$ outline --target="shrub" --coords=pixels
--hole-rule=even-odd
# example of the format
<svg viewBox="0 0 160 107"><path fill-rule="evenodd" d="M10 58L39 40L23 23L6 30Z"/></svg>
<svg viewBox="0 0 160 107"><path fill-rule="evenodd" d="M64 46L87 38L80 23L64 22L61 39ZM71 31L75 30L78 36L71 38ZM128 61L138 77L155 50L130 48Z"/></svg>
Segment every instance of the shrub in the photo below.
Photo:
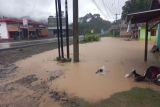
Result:
<svg viewBox="0 0 160 107"><path fill-rule="evenodd" d="M101 41L100 40L100 35L94 34L85 34L84 37L83 42L87 43L86 42Z"/></svg>

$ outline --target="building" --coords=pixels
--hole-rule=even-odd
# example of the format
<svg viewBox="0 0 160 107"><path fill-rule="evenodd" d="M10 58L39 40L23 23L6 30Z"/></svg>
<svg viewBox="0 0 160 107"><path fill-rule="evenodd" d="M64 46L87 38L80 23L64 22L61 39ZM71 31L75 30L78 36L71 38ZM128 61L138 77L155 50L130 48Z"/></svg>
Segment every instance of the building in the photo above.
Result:
<svg viewBox="0 0 160 107"><path fill-rule="evenodd" d="M131 32L127 32L128 26L125 22L125 20L122 20L120 26L120 37L129 38L131 36ZM131 27L132 28L135 26L132 24Z"/></svg>
<svg viewBox="0 0 160 107"><path fill-rule="evenodd" d="M48 31L50 36L52 37L56 37L57 33L57 21L56 17L52 16L49 16L48 21ZM62 27L63 33L65 33L66 27L66 22L65 24L66 20L65 22L64 12L62 10Z"/></svg>
<svg viewBox="0 0 160 107"><path fill-rule="evenodd" d="M23 19L7 18L1 18L0 21L0 40L19 40L32 39L36 39L46 37L48 36L48 31L46 25L31 20Z"/></svg>
<svg viewBox="0 0 160 107"><path fill-rule="evenodd" d="M149 32L151 32L153 29L153 33L155 28L156 36L156 45L159 49L160 47L160 0L152 0L151 7L149 11L145 11L141 12L133 13L127 15L127 22L131 22L133 24L141 23L145 23L145 47L144 60L147 61L148 57L148 48Z"/></svg>

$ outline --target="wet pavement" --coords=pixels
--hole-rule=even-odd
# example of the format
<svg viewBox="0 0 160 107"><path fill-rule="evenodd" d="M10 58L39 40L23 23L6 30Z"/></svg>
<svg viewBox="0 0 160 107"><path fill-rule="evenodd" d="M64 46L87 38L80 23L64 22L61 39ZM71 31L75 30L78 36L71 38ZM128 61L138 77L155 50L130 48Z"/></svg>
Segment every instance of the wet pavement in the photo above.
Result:
<svg viewBox="0 0 160 107"><path fill-rule="evenodd" d="M0 43L0 51L12 49L16 49L17 48L31 46L43 44L50 43L57 43L57 38L52 38L50 39L35 40L25 41L16 42L12 42ZM83 37L82 35L79 36L80 38L81 41ZM70 41L74 40L73 39L73 37L70 37ZM64 43L66 40L66 38L64 38Z"/></svg>
<svg viewBox="0 0 160 107"><path fill-rule="evenodd" d="M4 43L0 43L0 51L3 50L11 48L20 47L21 46L22 47L27 45L31 45L43 43L50 43L58 41L57 40L57 38L51 38L53 39L49 39L37 40L26 41L16 42L10 42Z"/></svg>

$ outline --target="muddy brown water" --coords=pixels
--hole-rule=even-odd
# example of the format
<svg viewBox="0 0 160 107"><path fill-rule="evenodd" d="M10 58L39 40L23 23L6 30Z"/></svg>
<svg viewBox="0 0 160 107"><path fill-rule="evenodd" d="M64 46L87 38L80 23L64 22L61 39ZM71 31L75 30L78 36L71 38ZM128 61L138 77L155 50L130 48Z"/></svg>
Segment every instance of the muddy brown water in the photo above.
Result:
<svg viewBox="0 0 160 107"><path fill-rule="evenodd" d="M55 89L59 91L64 91L71 96L76 96L84 99L91 102L95 102L109 97L113 94L119 92L128 90L134 87L141 87L148 88L159 89L159 87L150 83L135 83L132 78L127 79L123 77L128 71L134 68L140 73L143 74L147 67L151 65L155 65L160 66L160 61L159 54L154 55L149 52L149 58L147 63L143 61L144 57L144 41L124 41L123 39L115 38L104 38L99 42L89 43L80 45L80 63L70 63L62 64L58 63L54 60L57 56L57 50L50 51L42 53L20 61L16 62L18 68L17 73L18 71L17 77L7 81L3 81L2 85L14 81L23 77L26 75L35 75L41 81L48 81L51 75L56 75L52 72L63 71L63 75L52 82L48 83L49 89ZM41 102L40 106L52 106L56 107L58 106L51 98L44 94L41 98L42 102ZM102 66L105 66L107 72L103 75L96 74L97 69ZM150 50L154 43L150 42L149 48ZM71 47L71 56L72 54L72 45Z"/></svg>

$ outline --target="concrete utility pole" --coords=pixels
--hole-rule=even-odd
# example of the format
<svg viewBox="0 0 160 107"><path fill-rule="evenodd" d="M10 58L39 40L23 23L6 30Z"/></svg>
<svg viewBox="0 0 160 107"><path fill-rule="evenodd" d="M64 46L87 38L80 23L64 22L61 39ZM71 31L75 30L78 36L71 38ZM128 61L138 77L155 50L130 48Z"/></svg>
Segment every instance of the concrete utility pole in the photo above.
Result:
<svg viewBox="0 0 160 107"><path fill-rule="evenodd" d="M73 0L73 53L74 57L73 55L74 59L73 57L74 62L79 62L79 38L78 23L78 0Z"/></svg>
<svg viewBox="0 0 160 107"><path fill-rule="evenodd" d="M74 62L79 62L79 38L78 23L78 0L73 0L73 53L74 57L73 55L74 59Z"/></svg>

